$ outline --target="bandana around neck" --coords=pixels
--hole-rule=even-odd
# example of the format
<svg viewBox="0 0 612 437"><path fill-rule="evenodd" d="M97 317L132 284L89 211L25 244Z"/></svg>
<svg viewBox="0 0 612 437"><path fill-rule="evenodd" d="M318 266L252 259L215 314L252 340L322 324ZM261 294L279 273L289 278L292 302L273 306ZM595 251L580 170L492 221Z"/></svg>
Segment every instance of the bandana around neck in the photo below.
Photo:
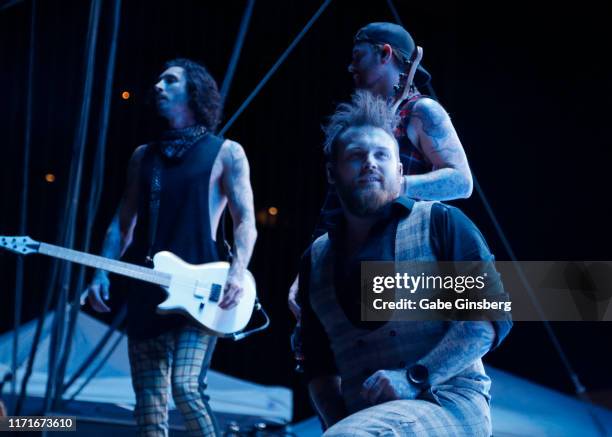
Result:
<svg viewBox="0 0 612 437"><path fill-rule="evenodd" d="M201 125L192 126L180 129L170 129L163 132L160 141L157 142L160 153L166 158L172 160L178 160L196 143L207 134L207 128Z"/></svg>

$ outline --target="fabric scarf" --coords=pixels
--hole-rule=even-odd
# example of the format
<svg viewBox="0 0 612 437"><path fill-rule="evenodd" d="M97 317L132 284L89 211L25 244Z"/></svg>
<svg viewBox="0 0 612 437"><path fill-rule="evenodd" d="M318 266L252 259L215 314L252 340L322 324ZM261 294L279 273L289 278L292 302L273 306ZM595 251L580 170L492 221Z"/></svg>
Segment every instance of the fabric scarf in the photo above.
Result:
<svg viewBox="0 0 612 437"><path fill-rule="evenodd" d="M162 133L160 141L157 142L158 149L164 158L175 161L180 160L189 149L207 134L208 130L202 125L196 125L180 129L173 129L167 130Z"/></svg>

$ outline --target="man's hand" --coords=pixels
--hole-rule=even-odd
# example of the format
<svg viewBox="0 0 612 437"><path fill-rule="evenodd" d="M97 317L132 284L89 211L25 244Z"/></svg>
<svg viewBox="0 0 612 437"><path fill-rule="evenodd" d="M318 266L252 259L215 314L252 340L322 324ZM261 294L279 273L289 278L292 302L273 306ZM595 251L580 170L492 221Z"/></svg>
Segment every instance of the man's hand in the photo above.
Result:
<svg viewBox="0 0 612 437"><path fill-rule="evenodd" d="M235 273L230 271L225 286L222 300L219 304L220 308L227 310L231 309L237 306L244 293L243 286L244 273Z"/></svg>
<svg viewBox="0 0 612 437"><path fill-rule="evenodd" d="M299 323L301 316L301 309L296 300L297 295L299 287L299 274L293 282L290 287L288 297L288 304L289 308L295 317L298 323Z"/></svg>
<svg viewBox="0 0 612 437"><path fill-rule="evenodd" d="M109 293L110 281L106 272L97 272L94 277L88 288L88 302L95 311L100 312L110 312L111 310L105 303L109 298Z"/></svg>
<svg viewBox="0 0 612 437"><path fill-rule="evenodd" d="M409 383L407 379L405 370L379 370L367 379L363 384L361 392L361 396L373 405L376 405L388 401L404 399L415 399L421 390Z"/></svg>

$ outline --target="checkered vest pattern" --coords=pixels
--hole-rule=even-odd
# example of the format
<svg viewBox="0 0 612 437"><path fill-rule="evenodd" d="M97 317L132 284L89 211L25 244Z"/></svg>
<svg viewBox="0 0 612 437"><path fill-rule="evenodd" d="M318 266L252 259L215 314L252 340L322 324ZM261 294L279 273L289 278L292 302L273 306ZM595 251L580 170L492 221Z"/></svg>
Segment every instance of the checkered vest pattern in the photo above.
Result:
<svg viewBox="0 0 612 437"><path fill-rule="evenodd" d="M357 328L349 321L337 300L334 285L334 255L329 241L328 234L324 234L313 243L311 250L311 272L309 296L313 310L321 322L329 338L337 367L342 380L342 392L348 411L352 413L371 406L359 395L364 381L376 371L383 369L400 369L408 367L416 362L430 351L442 338L449 327L449 322L439 321L408 322L392 321L373 331ZM396 235L395 252L395 261L436 261L430 242L430 221L431 207L435 202L416 201L410 214L399 222ZM445 383L475 388L487 397L491 380L486 376L481 360L477 360L466 369Z"/></svg>

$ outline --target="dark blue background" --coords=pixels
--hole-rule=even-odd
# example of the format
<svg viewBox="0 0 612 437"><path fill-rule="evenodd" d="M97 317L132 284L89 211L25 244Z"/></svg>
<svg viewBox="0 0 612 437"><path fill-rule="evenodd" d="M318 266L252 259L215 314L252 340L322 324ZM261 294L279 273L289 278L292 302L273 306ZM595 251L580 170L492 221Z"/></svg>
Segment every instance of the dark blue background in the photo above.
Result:
<svg viewBox="0 0 612 437"><path fill-rule="evenodd" d="M609 41L603 7L594 2L544 5L535 10L535 2L516 2L478 7L455 4L396 2L403 21L425 52L424 63L434 77L433 84L443 105L447 108L460 135L472 167L520 260L610 260L609 201L610 176L609 103L611 83L608 69ZM334 1L226 136L243 144L250 160L257 211L273 206L280 210L274 225L259 223L259 236L251 268L257 278L260 298L274 320L268 332L241 343L222 342L212 362L215 369L261 383L289 385L296 389L296 417L308 414L305 392L293 372L288 337L294 323L286 307L287 289L296 272L300 253L308 243L325 191L320 125L336 104L349 96L353 85L347 70L354 32L367 21L394 20L385 2L354 2ZM94 231L94 247L97 251L124 185L126 163L133 149L154 136L155 118L148 112L147 96L164 60L180 55L202 60L221 83L246 2L162 2L130 0L123 3L108 145L105 189ZM33 89L34 103L28 232L33 238L56 243L69 175L70 154L80 105L89 2L78 0L38 1L36 49ZM16 234L19 222L30 3L23 2L0 13L0 234ZM256 6L224 114L229 118L321 3L301 1L259 1ZM486 362L560 390L571 392L571 384L540 323L518 323L503 346L486 358ZM611 326L601 323L556 323L552 326L587 389L612 388L610 348ZM100 28L88 151L94 148L108 47L111 3L104 1ZM41 257L26 260L25 321L40 314L50 261ZM12 329L15 257L0 254L0 332ZM476 192L470 200L453 203L463 209L482 230L498 259L508 259ZM88 194L91 152L88 156L82 192ZM44 174L55 173L56 183L45 183ZM119 96L126 89L133 96L125 102Z"/></svg>

